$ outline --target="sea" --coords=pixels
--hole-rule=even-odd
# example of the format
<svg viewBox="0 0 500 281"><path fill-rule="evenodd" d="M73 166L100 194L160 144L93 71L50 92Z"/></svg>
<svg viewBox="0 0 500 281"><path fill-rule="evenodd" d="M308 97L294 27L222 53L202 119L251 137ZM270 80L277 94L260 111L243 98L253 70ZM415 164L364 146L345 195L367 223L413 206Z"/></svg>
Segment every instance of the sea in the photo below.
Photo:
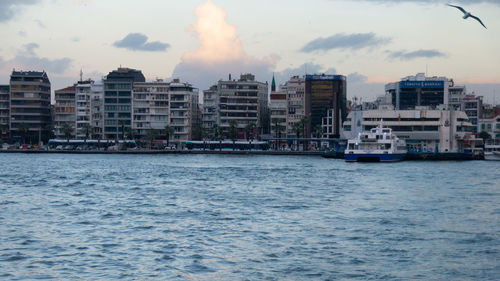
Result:
<svg viewBox="0 0 500 281"><path fill-rule="evenodd" d="M421 161L390 163L346 163L341 160L309 156L236 155L116 155L60 154L0 154L0 280L500 280L500 162L474 161Z"/></svg>

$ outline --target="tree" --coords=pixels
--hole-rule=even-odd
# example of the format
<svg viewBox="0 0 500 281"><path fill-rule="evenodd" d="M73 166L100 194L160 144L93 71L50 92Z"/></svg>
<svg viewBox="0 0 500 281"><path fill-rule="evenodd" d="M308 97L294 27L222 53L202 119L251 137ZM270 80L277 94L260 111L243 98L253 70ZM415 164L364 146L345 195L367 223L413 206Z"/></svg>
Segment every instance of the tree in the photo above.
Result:
<svg viewBox="0 0 500 281"><path fill-rule="evenodd" d="M125 140L125 126L127 123L127 121L125 120L119 120L119 124L121 127L121 139L124 140Z"/></svg>
<svg viewBox="0 0 500 281"><path fill-rule="evenodd" d="M219 141L219 149L221 152L222 148L222 134L221 129L217 124L213 124L212 129L213 139Z"/></svg>
<svg viewBox="0 0 500 281"><path fill-rule="evenodd" d="M315 126L314 130L314 134L315 138L322 138L324 132L323 127L319 124Z"/></svg>
<svg viewBox="0 0 500 281"><path fill-rule="evenodd" d="M8 125L4 124L0 124L0 139L4 134L7 135L9 131L9 129Z"/></svg>
<svg viewBox="0 0 500 281"><path fill-rule="evenodd" d="M303 116L299 122L300 126L302 129L303 134L304 138L307 138L306 133L307 124L309 123L309 118L307 116ZM306 150L307 145L307 141L304 140L303 143L303 150Z"/></svg>
<svg viewBox="0 0 500 281"><path fill-rule="evenodd" d="M55 137L54 128L52 124L49 124L45 126L44 131L45 132L43 137L46 142L48 142L48 140L53 138Z"/></svg>
<svg viewBox="0 0 500 281"><path fill-rule="evenodd" d="M174 128L173 128L168 125L166 125L164 129L167 141L167 147L171 146L170 145L170 138L174 133Z"/></svg>
<svg viewBox="0 0 500 281"><path fill-rule="evenodd" d="M67 123L67 122L63 124L60 130L65 135L68 145L72 134L73 134L74 130L73 126L69 123Z"/></svg>
<svg viewBox="0 0 500 281"><path fill-rule="evenodd" d="M236 120L231 120L229 123L229 127L228 131L230 139L233 141L233 150L235 150L235 143L238 137L238 124Z"/></svg>
<svg viewBox="0 0 500 281"><path fill-rule="evenodd" d="M285 128L285 127L280 125L279 123L279 119L277 118L275 119L274 119L275 137L277 139L278 139L276 142L276 148L278 151L279 147L279 140L281 138L281 133Z"/></svg>
<svg viewBox="0 0 500 281"><path fill-rule="evenodd" d="M257 126L256 126L255 122L251 121L245 127L245 137L247 141L249 140L253 140L254 136L254 130L255 130Z"/></svg>
<svg viewBox="0 0 500 281"><path fill-rule="evenodd" d="M137 131L129 127L129 128L126 129L126 134L128 139L130 140L134 140L137 133Z"/></svg>
<svg viewBox="0 0 500 281"><path fill-rule="evenodd" d="M491 138L491 136L488 132L484 131L481 131L479 134L479 138L483 139L485 141Z"/></svg>
<svg viewBox="0 0 500 281"><path fill-rule="evenodd" d="M26 143L26 135L28 134L29 130L29 125L25 123L19 123L17 127L18 131L21 136L21 137L23 144Z"/></svg>
<svg viewBox="0 0 500 281"><path fill-rule="evenodd" d="M86 123L82 125L82 131L85 135L85 137L84 142L86 143L88 138L92 131L92 126L91 128L90 124Z"/></svg>
<svg viewBox="0 0 500 281"><path fill-rule="evenodd" d="M147 132L147 137L149 141L149 149L152 149L154 140L155 140L158 135L159 134L157 130L153 129L149 129Z"/></svg>

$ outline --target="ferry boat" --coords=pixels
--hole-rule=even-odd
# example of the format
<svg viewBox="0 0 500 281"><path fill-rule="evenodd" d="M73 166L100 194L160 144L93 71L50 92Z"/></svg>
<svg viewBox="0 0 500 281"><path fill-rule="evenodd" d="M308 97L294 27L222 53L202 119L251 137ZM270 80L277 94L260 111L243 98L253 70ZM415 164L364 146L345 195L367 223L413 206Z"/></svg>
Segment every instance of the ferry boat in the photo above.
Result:
<svg viewBox="0 0 500 281"><path fill-rule="evenodd" d="M486 144L484 148L484 159L487 160L495 160L500 161L500 145Z"/></svg>
<svg viewBox="0 0 500 281"><path fill-rule="evenodd" d="M392 133L392 128L384 128L381 123L378 127L372 129L368 132L359 133L357 137L348 141L347 147L345 151L345 161L350 162L390 162L399 161L403 159L407 153L406 142L400 139Z"/></svg>

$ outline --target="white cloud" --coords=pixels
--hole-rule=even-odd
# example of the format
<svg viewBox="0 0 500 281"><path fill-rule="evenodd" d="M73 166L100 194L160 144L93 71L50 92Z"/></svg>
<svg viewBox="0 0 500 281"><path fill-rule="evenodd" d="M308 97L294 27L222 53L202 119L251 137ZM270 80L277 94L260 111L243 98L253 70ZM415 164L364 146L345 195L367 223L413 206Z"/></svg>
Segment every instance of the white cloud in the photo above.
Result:
<svg viewBox="0 0 500 281"><path fill-rule="evenodd" d="M257 58L247 55L237 33L236 27L226 22L226 12L209 0L204 3L199 5L196 9L194 14L197 18L196 23L191 26L189 30L195 33L199 41L199 47L194 51L185 53L182 57L181 61L175 68L173 72L173 77L177 77L183 80L191 83L203 90L216 83L221 79L226 79L231 72L236 79L240 73L252 73L256 75L256 79L260 81L270 81L273 70L280 57L276 55L271 55L264 58Z"/></svg>

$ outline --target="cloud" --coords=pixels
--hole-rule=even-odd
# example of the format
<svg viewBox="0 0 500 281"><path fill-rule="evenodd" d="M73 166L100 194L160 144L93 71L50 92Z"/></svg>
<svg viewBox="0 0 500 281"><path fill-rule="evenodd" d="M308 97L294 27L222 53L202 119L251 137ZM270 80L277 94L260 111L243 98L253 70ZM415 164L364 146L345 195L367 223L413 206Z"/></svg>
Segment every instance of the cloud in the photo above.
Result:
<svg viewBox="0 0 500 281"><path fill-rule="evenodd" d="M364 83L367 81L368 77L357 72L355 72L350 74L349 74L346 79L348 84L355 83Z"/></svg>
<svg viewBox="0 0 500 281"><path fill-rule="evenodd" d="M325 38L321 37L313 40L306 44L300 51L308 53L316 51L328 51L334 49L339 49L343 50L348 49L353 50L357 50L365 48L374 48L388 43L392 40L389 38L379 36L374 33L368 33L346 34L341 33Z"/></svg>
<svg viewBox="0 0 500 281"><path fill-rule="evenodd" d="M245 52L235 26L226 22L226 12L208 0L205 3L198 5L194 13L197 19L195 23L188 29L197 36L199 43L199 47L194 51L187 52L182 56L181 61L174 69L173 73L173 77L179 77L186 81L191 83L203 90L216 83L221 79L228 79L228 74L232 74L235 79L240 78L236 75L244 73L253 73L258 81L270 81L272 72L280 58L277 54L262 58L257 58L250 56Z"/></svg>
<svg viewBox="0 0 500 281"><path fill-rule="evenodd" d="M129 33L126 37L121 40L115 42L113 45L118 48L123 48L134 51L149 51L153 52L158 51L166 51L171 45L157 41L151 42L147 42L148 38L146 35L139 33Z"/></svg>
<svg viewBox="0 0 500 281"><path fill-rule="evenodd" d="M36 70L44 70L48 72L57 74L61 74L68 70L71 65L72 61L70 58L51 59L43 57L38 56L35 51L40 46L35 43L30 43L25 45L24 45L22 49L18 52L14 58L6 61L0 61L0 68L3 72L7 72L13 69Z"/></svg>
<svg viewBox="0 0 500 281"><path fill-rule="evenodd" d="M389 51L389 58L394 59L398 59L407 61L422 58L433 58L446 57L446 54L434 49L426 50L420 49L422 50L410 51L411 52L403 51Z"/></svg>
<svg viewBox="0 0 500 281"><path fill-rule="evenodd" d="M18 13L21 9L22 7L20 6L24 6L36 4L40 0L0 0L0 23L2 22L6 22L13 18L14 14Z"/></svg>
<svg viewBox="0 0 500 281"><path fill-rule="evenodd" d="M28 34L24 31L22 30L18 32L18 35L22 37L26 37L27 35Z"/></svg>

